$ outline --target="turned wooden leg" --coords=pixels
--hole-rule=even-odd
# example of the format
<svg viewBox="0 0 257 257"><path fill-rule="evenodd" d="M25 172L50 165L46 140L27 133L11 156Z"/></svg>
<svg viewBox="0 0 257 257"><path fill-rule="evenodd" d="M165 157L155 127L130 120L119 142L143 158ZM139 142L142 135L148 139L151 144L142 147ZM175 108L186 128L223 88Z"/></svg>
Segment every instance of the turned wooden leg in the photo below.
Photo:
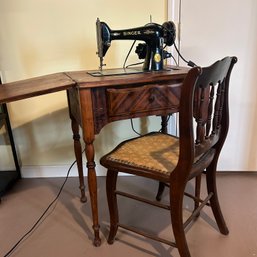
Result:
<svg viewBox="0 0 257 257"><path fill-rule="evenodd" d="M222 234L226 235L230 232L229 231L225 222L220 206L218 198L216 183L216 164L214 160L213 163L206 169L206 173L207 187L208 193L213 193L213 195L210 199L210 204L215 218L220 231Z"/></svg>
<svg viewBox="0 0 257 257"><path fill-rule="evenodd" d="M71 118L71 125L73 133L74 146L74 150L77 163L77 167L78 171L79 179L80 186L79 186L81 193L81 199L80 197L81 202L86 202L87 200L86 196L85 195L85 191L84 176L83 171L82 154L82 150L81 146L79 130L79 126L75 119Z"/></svg>
<svg viewBox="0 0 257 257"><path fill-rule="evenodd" d="M165 134L167 134L167 133L168 129L167 131L168 120L168 116L161 116L161 132Z"/></svg>
<svg viewBox="0 0 257 257"><path fill-rule="evenodd" d="M101 242L100 235L99 237L99 232L100 228L98 218L98 213L97 194L97 183L95 167L94 156L94 148L93 143L86 143L86 156L87 160L88 176L88 184L90 196L93 222L94 238L94 245L96 246L100 246Z"/></svg>
<svg viewBox="0 0 257 257"><path fill-rule="evenodd" d="M161 131L162 133L167 134L167 130L168 120L167 116L161 116ZM161 182L159 182L159 184L158 191L156 196L156 200L159 201L161 200L162 196L163 193L165 188L165 184Z"/></svg>
<svg viewBox="0 0 257 257"><path fill-rule="evenodd" d="M108 241L109 244L113 244L115 236L117 232L119 219L118 214L117 197L115 193L116 187L117 178L118 172L109 170L107 172L106 184L106 188L107 198L109 208L110 220L110 230L109 234Z"/></svg>

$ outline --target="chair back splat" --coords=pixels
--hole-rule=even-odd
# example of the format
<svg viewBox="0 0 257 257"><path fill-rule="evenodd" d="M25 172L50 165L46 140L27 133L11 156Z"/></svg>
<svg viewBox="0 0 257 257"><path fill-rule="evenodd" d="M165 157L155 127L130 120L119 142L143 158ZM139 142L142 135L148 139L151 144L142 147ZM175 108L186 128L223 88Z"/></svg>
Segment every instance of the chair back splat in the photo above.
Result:
<svg viewBox="0 0 257 257"><path fill-rule="evenodd" d="M197 67L191 69L183 84L181 95L179 118L180 152L179 159L180 161L185 160L188 164L190 159L193 165L193 163L211 150L216 152L216 157L218 157L226 138L229 126L229 116L228 95L230 74L234 65L237 61L237 57L228 57L219 61L208 67L203 68Z"/></svg>
<svg viewBox="0 0 257 257"><path fill-rule="evenodd" d="M108 241L109 245L113 243L119 227L126 229L157 241L177 247L181 257L191 257L186 238L185 228L200 215L200 212L205 205L210 206L219 229L222 234L227 235L229 232L222 214L218 198L216 182L216 170L219 157L228 132L229 124L229 104L228 100L230 75L234 65L237 61L237 57L227 57L206 68L194 67L188 73L182 85L179 112L179 137L159 132L153 132L122 142L112 151L101 158L100 163L107 168L106 188L110 217L110 231ZM120 222L119 218L117 196L126 197L170 211L171 220L174 237L174 241L161 238ZM160 183L157 198L158 202L129 192L129 187L125 192L116 188L118 172L127 173L156 180ZM188 219L184 223L183 216L183 200L185 196L192 198L194 202L194 209ZM204 199L200 199L200 187L202 174L206 174L207 195ZM159 202L164 186L169 186L169 204ZM187 182L195 177L195 194L193 195L185 191ZM146 217L150 215L148 210Z"/></svg>

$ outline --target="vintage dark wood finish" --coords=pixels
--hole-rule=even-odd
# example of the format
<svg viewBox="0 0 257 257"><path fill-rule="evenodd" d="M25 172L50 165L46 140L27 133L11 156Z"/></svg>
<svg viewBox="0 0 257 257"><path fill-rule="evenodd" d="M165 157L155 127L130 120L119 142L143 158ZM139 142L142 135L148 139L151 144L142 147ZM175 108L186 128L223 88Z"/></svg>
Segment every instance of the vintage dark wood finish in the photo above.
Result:
<svg viewBox="0 0 257 257"><path fill-rule="evenodd" d="M181 100L179 106L179 153L170 151L170 155L178 156L178 161L174 168L165 172L161 172L157 169L154 169L147 163L136 165L136 159L130 160L131 155L126 155L126 151L134 148L135 156L141 156L133 145L140 140L145 142L155 135L158 139L158 134L151 133L142 137L128 140L122 143L110 153L100 159L100 163L108 169L106 183L107 193L110 215L110 231L108 243L112 244L119 226L158 241L177 247L181 257L191 257L187 244L184 230L199 214L202 208L206 205L210 205L217 223L220 232L226 236L229 232L221 211L218 199L216 183L216 169L219 156L227 135L229 124L229 113L228 96L230 75L233 67L237 60L235 57L227 57L206 68L195 67L189 71L183 83L181 91ZM140 230L123 224L119 221L117 195L121 195L159 207L170 210L175 242L171 242ZM116 187L118 172L128 173L160 181L169 185L170 205L165 205L159 202L155 202L132 194L127 192L121 192ZM203 172L206 173L207 186L208 192L207 197L203 200L184 192L187 182L193 178L196 178L196 196L199 196L199 188L200 176ZM184 195L192 197L195 202L195 209L190 217L183 223L183 199ZM162 156L158 161L163 161L165 167L172 167L167 165L167 159ZM153 156L157 150L155 145L154 152L149 152L147 156ZM166 137L167 142L170 135L162 135L160 138ZM157 158L155 154L152 158L153 162ZM130 147L126 148L126 144L130 144ZM116 153L121 149L122 153ZM144 150L148 151L147 145Z"/></svg>
<svg viewBox="0 0 257 257"><path fill-rule="evenodd" d="M180 83L176 82L175 84L168 83L167 85L146 84L127 87L123 88L124 87L100 88L96 88L92 90L93 97L94 119L96 121L95 126L95 133L99 133L102 127L108 123L117 120L153 115L167 115L178 111L180 95L180 89L182 81Z"/></svg>
<svg viewBox="0 0 257 257"><path fill-rule="evenodd" d="M80 141L79 127L81 127L83 137L86 147L85 149L87 161L88 175L88 183L90 195L93 220L94 238L94 245L99 246L101 242L99 235L98 208L97 201L97 182L95 168L94 153L95 155L94 145L95 135L99 133L102 127L112 121L151 115L162 115L164 116L177 111L179 106L181 85L188 71L188 68L174 67L170 67L170 70L127 75L98 77L94 77L88 74L87 71L77 71L53 74L17 82L4 84L0 91L0 103L9 102L23 99L44 94L56 92L62 90L67 90L68 103L74 142L74 148L80 180L81 197L81 201L86 202L85 190L81 152L82 149ZM118 102L120 94L124 94L126 92L122 102ZM131 97L137 101L136 109L130 97ZM166 123L165 117L163 117L163 128ZM119 106L122 106L122 112Z"/></svg>
<svg viewBox="0 0 257 257"><path fill-rule="evenodd" d="M70 88L76 84L71 78L64 73L55 73L57 74L52 74L24 80L3 84L0 91L0 103L7 103L13 101L20 100L28 98L45 94L57 92L63 90Z"/></svg>
<svg viewBox="0 0 257 257"><path fill-rule="evenodd" d="M172 82L179 81L185 77L185 73L190 69L183 67L175 67L171 66L170 70L166 70L154 72L154 71L150 72L134 74L126 75L104 76L100 77L96 77L92 76L85 71L80 71L66 72L66 75L73 79L79 86L80 89L85 88L106 87L117 86L125 86L141 84L156 83L160 83L158 82L164 83L170 81L172 76Z"/></svg>
<svg viewBox="0 0 257 257"><path fill-rule="evenodd" d="M99 133L103 126L113 121L137 117L153 115L167 115L178 111L180 95L181 85L188 71L188 68L175 68L170 70L166 71L116 76L94 77L85 72L70 72L66 74L76 82L76 87L71 88L67 91L68 95L70 112L71 119L75 128L79 123L82 127L83 138L86 145L86 153L88 173L88 183L90 194L93 219L93 227L95 235L94 244L99 247L101 241L99 235L99 230L97 198L97 184L94 157L94 145L95 135ZM80 188L85 188L81 173L83 175L82 165L79 165L80 160L77 159L80 178ZM78 141L78 135L74 144L75 152L80 152L80 147ZM139 102L135 108L134 98ZM84 199L83 191L80 198ZM126 95L121 100L120 95ZM119 106L123 106L120 112ZM78 123L75 126L74 122Z"/></svg>
<svg viewBox="0 0 257 257"><path fill-rule="evenodd" d="M108 110L108 114L115 119L115 117L137 114L138 113L144 113L150 111L167 110L169 112L173 112L178 110L180 94L179 88L181 84L170 85L170 83L166 84L168 85L149 84L137 87L128 88L122 89L119 88L107 89Z"/></svg>

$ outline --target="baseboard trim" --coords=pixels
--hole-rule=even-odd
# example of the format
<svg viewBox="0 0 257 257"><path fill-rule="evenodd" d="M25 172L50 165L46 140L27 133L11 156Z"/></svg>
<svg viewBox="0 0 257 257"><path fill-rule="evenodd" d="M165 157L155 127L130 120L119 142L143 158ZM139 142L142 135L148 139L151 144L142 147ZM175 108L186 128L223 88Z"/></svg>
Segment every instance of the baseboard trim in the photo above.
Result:
<svg viewBox="0 0 257 257"><path fill-rule="evenodd" d="M70 167L70 165L64 165L40 166L34 165L30 166L26 166L26 165L21 167L21 174L22 178L32 178L53 177L65 177L67 174ZM96 170L97 176L105 176L106 172L105 168L99 165L98 164ZM78 172L77 167L75 164L71 169L69 177L76 177L78 176ZM84 176L87 176L87 170L86 165L83 165Z"/></svg>
<svg viewBox="0 0 257 257"><path fill-rule="evenodd" d="M218 174L229 174L227 175L231 174L229 175L234 174L240 174L244 175L247 174L251 175L249 174L256 175L257 175L257 171L217 171Z"/></svg>
<svg viewBox="0 0 257 257"><path fill-rule="evenodd" d="M30 166L22 166L21 169L21 174L23 178L32 178L51 177L65 177L70 167L69 165L63 165L41 166L34 165ZM249 174L253 174L257 175L257 171L218 171L219 174ZM96 165L96 170L97 176L105 176L106 174L106 169L100 165ZM77 166L75 165L71 168L70 177L77 177L78 175ZM86 165L83 165L84 175L85 176L87 176L87 170Z"/></svg>

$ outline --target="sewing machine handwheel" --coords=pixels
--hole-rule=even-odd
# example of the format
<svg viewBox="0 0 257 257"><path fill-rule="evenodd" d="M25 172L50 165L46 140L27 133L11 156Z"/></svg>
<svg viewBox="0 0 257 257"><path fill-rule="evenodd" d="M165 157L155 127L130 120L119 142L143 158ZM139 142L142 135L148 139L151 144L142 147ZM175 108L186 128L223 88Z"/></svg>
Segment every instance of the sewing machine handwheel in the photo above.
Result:
<svg viewBox="0 0 257 257"><path fill-rule="evenodd" d="M162 25L165 29L165 31L164 31L166 35L164 37L164 43L169 46L172 46L174 44L176 36L176 27L174 23L175 22L169 21L166 22L162 24L164 25Z"/></svg>

